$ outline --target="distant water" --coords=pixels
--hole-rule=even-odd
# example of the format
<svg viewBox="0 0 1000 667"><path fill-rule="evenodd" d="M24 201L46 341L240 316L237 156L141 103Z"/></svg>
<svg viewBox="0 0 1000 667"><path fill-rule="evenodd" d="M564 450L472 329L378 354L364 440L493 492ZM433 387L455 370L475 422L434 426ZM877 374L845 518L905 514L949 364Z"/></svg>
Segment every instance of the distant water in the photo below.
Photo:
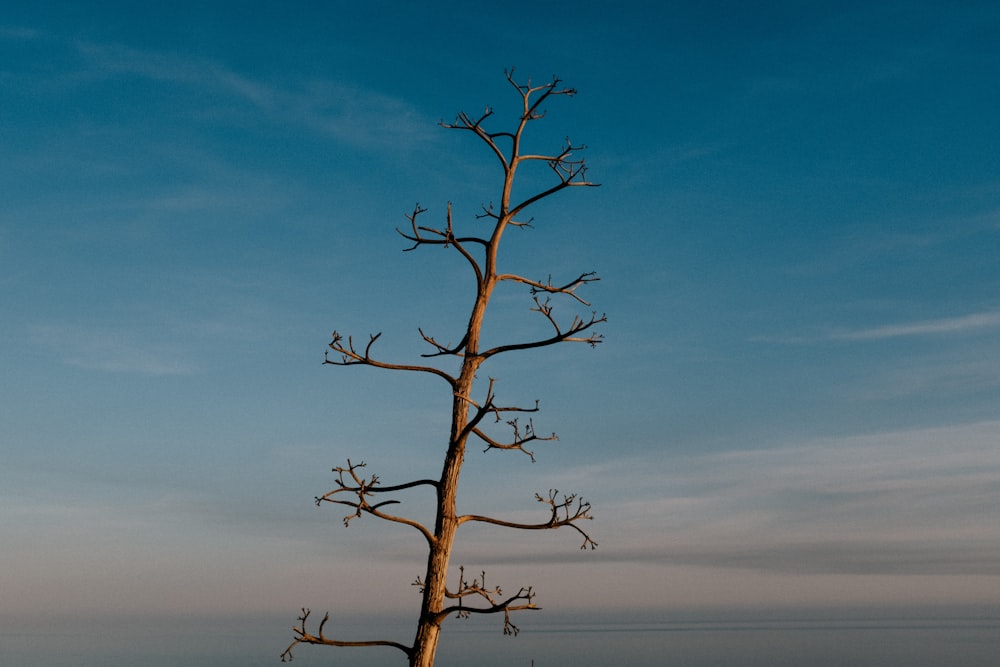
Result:
<svg viewBox="0 0 1000 667"><path fill-rule="evenodd" d="M866 666L891 667L995 667L1000 664L1000 618L943 619L908 619L846 620L708 621L622 626L572 626L548 628L540 632L522 633L513 643L489 640L478 632L456 632L442 647L441 657L446 665L469 664L466 656L476 654L475 667L530 666L532 658L536 667L592 667L618 665L637 667L853 667Z"/></svg>
<svg viewBox="0 0 1000 667"><path fill-rule="evenodd" d="M456 620L447 625L439 651L438 666L512 667L571 667L601 667L612 665L639 667L943 667L994 667L1000 663L1000 615L953 617L801 618L672 620L645 624L547 621L521 616L522 631L518 637L503 637L497 619ZM0 665L15 667L274 667L290 636L288 619L255 619L177 620L61 620L35 621L0 619ZM352 649L299 646L293 664L302 667L349 665L360 667L405 667L401 652L386 648ZM355 636L381 637L388 627L383 621L377 634L359 627L341 628ZM406 641L410 632L389 622L390 638Z"/></svg>

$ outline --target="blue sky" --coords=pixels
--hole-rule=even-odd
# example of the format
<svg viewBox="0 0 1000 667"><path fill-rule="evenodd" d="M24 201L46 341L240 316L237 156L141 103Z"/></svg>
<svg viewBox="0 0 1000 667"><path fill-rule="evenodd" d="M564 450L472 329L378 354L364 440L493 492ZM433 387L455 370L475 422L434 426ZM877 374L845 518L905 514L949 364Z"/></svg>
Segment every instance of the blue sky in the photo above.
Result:
<svg viewBox="0 0 1000 667"><path fill-rule="evenodd" d="M450 401L439 381L319 364L333 328L359 336L383 330L383 354L403 361L421 352L417 326L457 340L470 289L460 260L443 252L406 253L394 230L418 201L439 221L449 200L463 226L497 193L497 166L471 136L438 128L437 121L493 105L500 124L516 110L503 69L543 82L556 73L580 94L553 101L528 143L544 152L567 136L585 145L595 189L572 189L536 210L536 228L509 236L503 261L531 275L601 273L586 295L609 318L599 350L576 346L515 357L491 367L500 398L543 406L534 423L561 440L538 448L538 463L494 452L469 456L463 507L518 518L537 517L532 494L553 487L582 494L594 504L596 552L580 553L574 534L513 534L470 527L454 559L509 586L535 584L543 607L567 609L995 604L1000 574L1000 128L1000 10L992 3L633 3L432 3L286 3L249 10L234 3L173 3L138 9L131 3L44 3L6 9L0 19L0 337L0 480L3 534L0 615L142 615L295 611L353 598L355 611L406 610L417 602L409 583L422 567L421 544L409 532L364 521L343 529L336 509L315 509L311 498L333 487L331 467L362 458L387 482L437 473ZM513 289L499 294L492 330L498 341L539 331L527 294ZM427 500L415 492L408 507L422 517Z"/></svg>

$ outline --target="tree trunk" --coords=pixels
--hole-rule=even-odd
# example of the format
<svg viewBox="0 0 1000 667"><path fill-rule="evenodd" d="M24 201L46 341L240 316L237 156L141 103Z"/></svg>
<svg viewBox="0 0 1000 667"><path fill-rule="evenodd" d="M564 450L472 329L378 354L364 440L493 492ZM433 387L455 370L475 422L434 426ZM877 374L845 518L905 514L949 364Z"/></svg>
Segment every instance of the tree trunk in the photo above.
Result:
<svg viewBox="0 0 1000 667"><path fill-rule="evenodd" d="M453 410L449 444L437 493L437 515L433 541L429 550L419 625L414 641L410 662L410 667L433 667L443 619L439 615L447 605L446 589L449 563L458 525L457 508L457 491L468 435L465 431L468 424L469 406L468 402L477 370L481 363L481 359L468 352L477 348L482 316L489 299L489 290L483 290L474 308L470 323L470 339L453 400Z"/></svg>

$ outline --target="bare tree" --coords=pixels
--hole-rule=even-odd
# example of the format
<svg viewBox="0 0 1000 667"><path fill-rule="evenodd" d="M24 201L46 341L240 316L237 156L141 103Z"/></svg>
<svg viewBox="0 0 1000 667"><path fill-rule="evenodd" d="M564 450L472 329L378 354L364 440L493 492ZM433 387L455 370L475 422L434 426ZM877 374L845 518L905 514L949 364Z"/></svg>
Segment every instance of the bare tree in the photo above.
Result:
<svg viewBox="0 0 1000 667"><path fill-rule="evenodd" d="M594 272L585 272L565 282L533 279L501 271L496 262L503 234L509 229L530 227L532 220L524 216L534 204L568 188L595 186L587 180L585 162L577 155L584 147L567 142L552 155L524 152L521 141L528 124L544 118L543 102L576 93L556 78L543 85L518 84L512 70L505 75L523 103L514 131L493 131L487 128L494 115L490 107L478 118L461 112L453 123L441 123L443 127L472 133L491 151L502 168L503 179L498 204L484 205L478 219L487 221L488 234L458 233L453 225L450 202L442 228L423 224L424 207L417 205L407 217L409 227L397 231L412 244L407 250L439 245L455 251L469 264L477 291L465 331L457 345L443 344L420 328L419 334L430 349L426 363L398 363L380 359L373 350L381 334L373 334L363 344L334 330L325 363L340 366L367 366L394 371L431 374L446 382L452 397L451 424L440 477L384 486L377 475L366 475L363 462L335 468L337 487L316 499L316 504L331 503L351 508L343 523L366 514L415 529L427 543L428 553L425 573L415 581L423 596L413 645L383 640L347 641L326 636L327 613L313 632L307 628L311 611L303 608L292 642L281 657L291 661L293 648L304 643L337 646L389 646L404 652L411 666L433 666L442 624L449 616L467 617L473 614L503 614L503 633L517 635L518 629L511 619L511 612L536 608L534 589L525 586L511 594L487 585L485 572L470 580L460 567L454 587L447 584L449 563L458 527L465 523L476 522L523 530L550 530L568 526L582 537L581 549L597 546L580 524L591 517L590 504L575 494L564 495L553 489L534 496L545 508L539 523L522 523L486 516L459 513L455 503L467 444L477 441L489 449L520 451L533 459L532 442L557 439L555 435L538 435L530 418L523 423L518 416L538 412L538 404L528 407L498 405L491 377L479 397L474 392L477 374L485 362L496 355L572 342L597 346L603 339L593 328L607 319L595 311L562 319L555 315L555 300L564 297L589 310L590 304L578 294L580 288L599 279ZM534 301L531 309L545 319L549 334L537 339L482 348L481 339L484 318L496 287L504 282L525 285ZM390 512L392 494L416 487L431 487L437 493L434 527ZM511 199L518 169L531 162L551 169L550 183L523 199ZM505 423L511 430L505 439L487 433L487 423ZM449 359L457 362L457 372L441 368Z"/></svg>

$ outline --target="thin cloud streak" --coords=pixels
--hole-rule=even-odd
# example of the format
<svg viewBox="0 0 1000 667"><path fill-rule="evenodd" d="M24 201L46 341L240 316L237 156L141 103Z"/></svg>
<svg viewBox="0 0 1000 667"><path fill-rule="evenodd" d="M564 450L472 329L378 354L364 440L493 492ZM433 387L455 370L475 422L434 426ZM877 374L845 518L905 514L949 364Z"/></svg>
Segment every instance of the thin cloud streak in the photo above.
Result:
<svg viewBox="0 0 1000 667"><path fill-rule="evenodd" d="M858 341L865 340L878 340L901 337L954 333L964 333L969 331L1000 326L1000 311L988 311L957 317L922 321L906 324L888 325L852 331L839 332L830 334L829 339L836 340Z"/></svg>
<svg viewBox="0 0 1000 667"><path fill-rule="evenodd" d="M923 395L943 397L990 391L1000 387L1000 359L990 347L963 350L963 358L946 357L938 359L933 358L919 363L899 364L886 370L880 377L867 379L858 389L857 399L861 401L883 401Z"/></svg>
<svg viewBox="0 0 1000 667"><path fill-rule="evenodd" d="M93 69L103 74L133 74L157 81L222 91L246 102L278 124L303 126L351 146L396 149L410 147L428 140L435 124L402 99L349 84L327 80L302 81L299 86L278 86L244 76L217 62L174 55L148 52L117 45L78 43L77 48Z"/></svg>
<svg viewBox="0 0 1000 667"><path fill-rule="evenodd" d="M39 38L41 34L38 30L16 26L0 26L0 39L15 41L30 41Z"/></svg>
<svg viewBox="0 0 1000 667"><path fill-rule="evenodd" d="M144 340L135 333L124 329L108 330L91 329L75 326L42 325L31 328L30 337L38 345L51 349L62 363L77 368L104 372L158 376L191 375L201 372L198 364L186 358L184 352L175 346L152 340Z"/></svg>
<svg viewBox="0 0 1000 667"><path fill-rule="evenodd" d="M742 570L783 575L924 576L1000 576L1000 547L992 543L964 545L959 548L949 544L928 545L920 542L891 543L873 540L852 542L788 542L740 547L674 545L665 547L634 547L616 548L613 543L602 543L598 549L582 557L574 549L510 552L482 551L474 562L477 566L617 563L662 566L684 566L724 570Z"/></svg>
<svg viewBox="0 0 1000 667"><path fill-rule="evenodd" d="M1000 575L1000 530L991 515L1000 502L1000 422L992 421L957 426L816 440L796 445L689 456L666 462L658 470L630 465L627 461L579 470L573 486L598 489L608 479L626 479L643 497L620 504L594 497L595 524L586 526L601 546L587 560L738 569L787 574L910 575ZM520 549L488 539L473 554L485 564L579 562L580 556L563 538L542 549Z"/></svg>
<svg viewBox="0 0 1000 667"><path fill-rule="evenodd" d="M981 330L1000 327L1000 310L988 310L962 316L918 321L907 323L883 325L852 330L836 330L812 336L761 336L751 339L758 342L786 344L810 344L835 341L875 341L909 337L955 334L964 334Z"/></svg>

